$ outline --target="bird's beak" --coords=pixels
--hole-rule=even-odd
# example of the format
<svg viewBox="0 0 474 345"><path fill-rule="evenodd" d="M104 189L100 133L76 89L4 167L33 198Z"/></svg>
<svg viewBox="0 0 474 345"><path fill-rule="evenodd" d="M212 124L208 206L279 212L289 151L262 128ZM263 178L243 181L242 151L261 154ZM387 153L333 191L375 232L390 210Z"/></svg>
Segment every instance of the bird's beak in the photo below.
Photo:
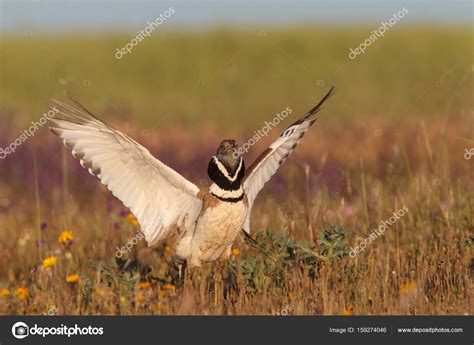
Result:
<svg viewBox="0 0 474 345"><path fill-rule="evenodd" d="M237 159L238 158L240 158L240 154L237 148L234 148L233 151L232 156L233 154L233 157Z"/></svg>

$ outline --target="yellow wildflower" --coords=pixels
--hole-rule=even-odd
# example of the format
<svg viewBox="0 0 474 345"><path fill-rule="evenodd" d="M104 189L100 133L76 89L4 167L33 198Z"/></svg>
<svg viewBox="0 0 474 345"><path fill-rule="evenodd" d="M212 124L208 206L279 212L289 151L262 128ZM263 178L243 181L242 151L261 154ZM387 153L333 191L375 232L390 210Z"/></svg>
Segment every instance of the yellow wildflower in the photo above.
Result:
<svg viewBox="0 0 474 345"><path fill-rule="evenodd" d="M110 298L113 294L113 292L111 290L107 289L95 288L94 290L94 294L99 297Z"/></svg>
<svg viewBox="0 0 474 345"><path fill-rule="evenodd" d="M408 282L408 283L400 287L400 293L405 293L403 294L409 293L415 291L417 286L416 282L415 282L411 281L413 282Z"/></svg>
<svg viewBox="0 0 474 345"><path fill-rule="evenodd" d="M146 289L150 287L150 283L148 282L142 282L144 283L139 283L138 285L138 289Z"/></svg>
<svg viewBox="0 0 474 345"><path fill-rule="evenodd" d="M42 262L42 266L45 268L49 268L55 266L57 261L57 260L56 256L52 256L45 258Z"/></svg>
<svg viewBox="0 0 474 345"><path fill-rule="evenodd" d="M126 300L127 301L125 297L124 296L120 296L119 300L122 305L126 304Z"/></svg>
<svg viewBox="0 0 474 345"><path fill-rule="evenodd" d="M66 282L69 283L77 283L79 279L79 275L77 274L71 274L66 277Z"/></svg>
<svg viewBox="0 0 474 345"><path fill-rule="evenodd" d="M176 289L174 285L169 283L167 283L162 286L162 290L172 290L174 291Z"/></svg>
<svg viewBox="0 0 474 345"><path fill-rule="evenodd" d="M29 294L28 290L25 288L20 287L15 290L15 294L19 297L20 300L26 300L24 299L28 298Z"/></svg>
<svg viewBox="0 0 474 345"><path fill-rule="evenodd" d="M66 231L66 230L62 232L58 238L58 242L62 244L68 244L74 240L74 236L72 231Z"/></svg>
<svg viewBox="0 0 474 345"><path fill-rule="evenodd" d="M164 249L165 249L166 252L171 252L172 248L170 246L166 245Z"/></svg>
<svg viewBox="0 0 474 345"><path fill-rule="evenodd" d="M136 302L139 303L143 303L145 301L145 297L143 295L140 295L136 296Z"/></svg>
<svg viewBox="0 0 474 345"><path fill-rule="evenodd" d="M131 213L130 212L127 216L127 220L134 226L138 226L139 224L135 216Z"/></svg>
<svg viewBox="0 0 474 345"><path fill-rule="evenodd" d="M346 308L345 308L343 312L342 311L341 315L346 316L352 315L353 314L353 310L354 308L352 304L351 304Z"/></svg>
<svg viewBox="0 0 474 345"><path fill-rule="evenodd" d="M4 289L0 289L0 297L5 297L10 295L10 291L6 288L2 288Z"/></svg>
<svg viewBox="0 0 474 345"><path fill-rule="evenodd" d="M231 250L231 254L234 256L236 256L240 254L240 250L236 248L234 248Z"/></svg>

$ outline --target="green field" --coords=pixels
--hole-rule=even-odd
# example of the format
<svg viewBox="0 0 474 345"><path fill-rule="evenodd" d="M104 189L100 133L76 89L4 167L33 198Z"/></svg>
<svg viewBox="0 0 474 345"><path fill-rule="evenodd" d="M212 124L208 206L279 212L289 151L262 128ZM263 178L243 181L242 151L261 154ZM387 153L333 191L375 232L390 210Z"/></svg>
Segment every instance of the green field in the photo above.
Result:
<svg viewBox="0 0 474 345"><path fill-rule="evenodd" d="M68 90L96 111L120 118L128 114L148 125L174 124L178 121L193 125L202 121L215 121L224 128L229 121L238 121L238 125L251 129L288 105L301 111L313 102L332 85L337 86L338 100L331 108L332 119L372 116L396 118L412 115L433 117L471 108L472 70L472 34L468 28L451 29L423 27L413 27L406 29L393 28L354 60L348 58L349 48L355 48L369 36L371 28L345 29L322 29L318 28L250 30L242 31L221 30L197 33L158 32L137 45L131 53L118 60L114 57L116 49L124 46L132 38L125 35L107 37L81 36L38 37L34 36L4 37L0 47L2 92L1 105L33 119L44 111L45 103L52 97L63 98Z"/></svg>

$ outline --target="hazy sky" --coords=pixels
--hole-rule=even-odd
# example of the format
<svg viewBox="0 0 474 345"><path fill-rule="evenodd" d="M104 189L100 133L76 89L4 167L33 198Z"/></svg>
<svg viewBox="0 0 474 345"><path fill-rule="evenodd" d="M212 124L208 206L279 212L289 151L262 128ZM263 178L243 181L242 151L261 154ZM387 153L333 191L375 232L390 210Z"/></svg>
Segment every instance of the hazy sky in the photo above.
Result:
<svg viewBox="0 0 474 345"><path fill-rule="evenodd" d="M433 23L444 25L472 23L473 5L471 0L450 0L402 1L370 0L294 1L289 0L269 1L265 0L241 1L228 0L214 1L187 1L103 0L7 0L0 0L0 14L1 28L4 33L31 31L56 33L67 31L90 32L134 31L145 26L147 21L153 20L171 6L176 11L166 22L166 29L205 29L216 25L265 27L267 25L322 24L349 25L355 23L362 23L374 26L389 18L404 7L409 11L403 21L410 23Z"/></svg>

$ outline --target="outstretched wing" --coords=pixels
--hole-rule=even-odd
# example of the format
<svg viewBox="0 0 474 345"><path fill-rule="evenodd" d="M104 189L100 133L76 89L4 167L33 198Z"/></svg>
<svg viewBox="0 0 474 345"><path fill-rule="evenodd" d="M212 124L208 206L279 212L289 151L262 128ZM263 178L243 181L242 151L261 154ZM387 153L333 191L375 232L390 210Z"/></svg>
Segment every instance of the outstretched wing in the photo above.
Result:
<svg viewBox="0 0 474 345"><path fill-rule="evenodd" d="M52 132L62 138L65 146L71 150L74 157L80 160L81 165L89 170L91 174L97 176L105 186L132 211L139 223L149 246L154 245L159 241L165 239L178 228L185 231L192 231L202 206L202 202L197 196L200 189L195 185L151 155L148 150L131 138L101 121L76 101L76 107L55 101L58 112L52 120L53 124L50 128Z"/></svg>
<svg viewBox="0 0 474 345"><path fill-rule="evenodd" d="M258 193L263 187L266 182L272 177L287 158L293 151L309 128L316 120L316 118L311 117L321 110L324 103L333 93L334 87L332 87L322 100L298 120L288 127L252 164L247 171L244 179L243 186L248 198L249 206L249 210L244 225L244 230L250 234L250 216L253 203Z"/></svg>

